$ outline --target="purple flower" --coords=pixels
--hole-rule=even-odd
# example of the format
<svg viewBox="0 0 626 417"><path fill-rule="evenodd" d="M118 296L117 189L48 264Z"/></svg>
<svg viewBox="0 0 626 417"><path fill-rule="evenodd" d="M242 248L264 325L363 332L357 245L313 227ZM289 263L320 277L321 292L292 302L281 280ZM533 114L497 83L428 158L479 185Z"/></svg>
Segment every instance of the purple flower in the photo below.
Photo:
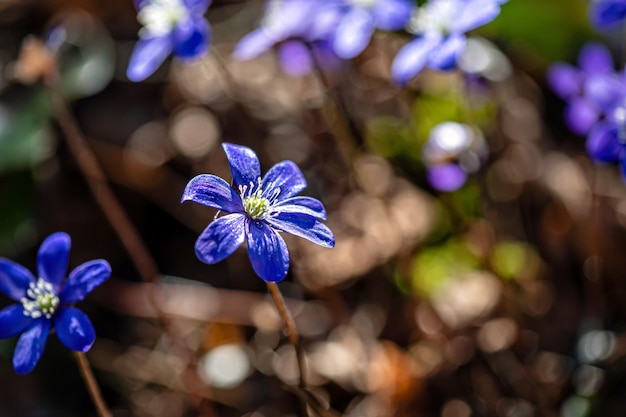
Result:
<svg viewBox="0 0 626 417"><path fill-rule="evenodd" d="M0 258L0 291L19 303L11 305L0 311L0 339L11 337L21 333L14 352L13 365L16 373L25 374L33 370L42 355L48 335L53 323L59 340L71 350L87 352L95 341L95 331L88 317L72 305L81 300L94 289L110 277L111 270L109 264L104 260L95 260L82 264L72 271L65 280L71 242L70 237L64 233L55 233L46 238L39 248L37 263L37 279L33 276L29 270L7 259Z"/></svg>
<svg viewBox="0 0 626 417"><path fill-rule="evenodd" d="M567 124L572 131L581 135L587 134L593 126L601 117L604 112L610 112L622 98L626 92L623 76L615 73L613 60L610 53L601 43L588 43L582 48L578 58L579 69L565 63L557 63L552 65L547 72L547 81L554 92L567 102L565 113L565 119Z"/></svg>
<svg viewBox="0 0 626 417"><path fill-rule="evenodd" d="M407 0L344 0L344 4L342 16L334 33L333 48L339 57L346 59L350 59L358 55L367 47L376 28L389 31L401 30L406 24L411 16L413 5Z"/></svg>
<svg viewBox="0 0 626 417"><path fill-rule="evenodd" d="M280 65L287 74L294 76L306 75L315 67L316 63L328 70L337 70L341 65L341 61L334 52L330 44L330 38L341 18L342 4L339 0L316 1L304 0L270 0L259 28L244 36L236 46L233 53L238 60L246 60L253 59L277 45L277 52Z"/></svg>
<svg viewBox="0 0 626 417"><path fill-rule="evenodd" d="M443 122L433 128L430 132L428 140L422 150L424 163L427 167L427 178L430 184L436 189L447 192L455 191L464 185L469 173L475 172L480 166L481 160L487 155L487 146L480 132L464 124L453 122Z"/></svg>
<svg viewBox="0 0 626 417"><path fill-rule="evenodd" d="M293 161L284 161L276 164L261 178L260 163L254 151L246 147L226 143L222 145L227 157L236 190L221 178L208 174L198 175L187 184L182 197L182 202L189 200L230 213L212 222L200 235L195 246L196 254L201 261L210 264L218 263L233 253L246 240L249 257L255 272L265 281L276 282L285 278L289 267L289 254L285 243L278 231L287 232L307 239L324 247L334 247L334 235L319 219L326 220L326 213L321 201L308 197L296 197L307 185L302 173Z"/></svg>
<svg viewBox="0 0 626 417"><path fill-rule="evenodd" d="M210 40L210 28L208 22L203 16L212 0L134 0L138 13L138 19L143 26L139 33L140 38L133 51L127 70L127 77L133 81L141 81L151 75L163 62L170 53L182 60L193 60L206 54Z"/></svg>
<svg viewBox="0 0 626 417"><path fill-rule="evenodd" d="M590 11L590 18L593 24L600 29L608 29L614 27L626 18L626 0L596 0L591 3L589 11Z"/></svg>
<svg viewBox="0 0 626 417"><path fill-rule="evenodd" d="M455 68L458 60L465 47L466 39L465 33L489 22L496 18L500 12L500 4L507 0L430 0L424 6L416 9L406 29L416 36L400 50L394 59L391 70L393 78L398 84L405 84L425 67L429 67L437 70L449 70Z"/></svg>

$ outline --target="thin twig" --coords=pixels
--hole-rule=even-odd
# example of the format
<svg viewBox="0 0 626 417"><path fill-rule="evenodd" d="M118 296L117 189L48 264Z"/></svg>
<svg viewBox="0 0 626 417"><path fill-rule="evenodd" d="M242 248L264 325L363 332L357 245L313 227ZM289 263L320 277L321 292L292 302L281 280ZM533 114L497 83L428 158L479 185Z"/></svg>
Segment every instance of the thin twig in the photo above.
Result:
<svg viewBox="0 0 626 417"><path fill-rule="evenodd" d="M156 263L150 254L143 240L119 202L112 190L100 165L79 129L76 121L69 110L65 99L59 91L52 89L54 111L69 147L96 201L127 251L137 270L145 282L153 283L159 280L160 275Z"/></svg>
<svg viewBox="0 0 626 417"><path fill-rule="evenodd" d="M267 286L287 331L289 340L295 351L299 373L299 385L303 390L306 389L306 366L304 356L300 345L299 336L293 317L285 303L284 299L276 283L267 282ZM303 409L303 413L305 417L308 415L307 406L306 401L301 398Z"/></svg>
<svg viewBox="0 0 626 417"><path fill-rule="evenodd" d="M313 75L321 88L325 99L322 112L327 124L337 143L338 148L346 166L350 169L356 157L360 152L360 147L358 138L359 134L354 122L348 113L346 105L341 96L336 90L332 88L328 80L313 48L307 44L313 63Z"/></svg>
<svg viewBox="0 0 626 417"><path fill-rule="evenodd" d="M99 417L112 417L112 414L105 402L103 398L98 384L94 376L88 360L84 352L74 351L74 356L78 364L80 372L84 380L91 398L97 410Z"/></svg>
<svg viewBox="0 0 626 417"><path fill-rule="evenodd" d="M142 238L115 195L102 168L79 128L77 122L69 109L67 102L62 94L55 86L51 85L53 105L56 117L63 132L67 143L92 193L94 198L125 248L143 281L152 284L147 288L149 301L152 305L162 329L170 341L171 346L176 349L180 356L187 359L189 366L193 365L194 354L183 344L178 341L179 337L174 333L169 321L163 314L157 288L161 275L155 262Z"/></svg>

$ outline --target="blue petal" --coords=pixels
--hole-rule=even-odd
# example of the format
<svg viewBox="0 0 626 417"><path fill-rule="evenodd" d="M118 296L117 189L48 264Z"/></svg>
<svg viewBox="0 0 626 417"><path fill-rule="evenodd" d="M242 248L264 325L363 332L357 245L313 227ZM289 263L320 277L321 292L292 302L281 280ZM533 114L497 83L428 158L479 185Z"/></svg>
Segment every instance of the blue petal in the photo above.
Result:
<svg viewBox="0 0 626 417"><path fill-rule="evenodd" d="M190 200L217 209L232 213L238 213L243 212L243 205L239 194L223 179L213 175L207 174L203 174L195 177L189 181L184 191L181 202Z"/></svg>
<svg viewBox="0 0 626 417"><path fill-rule="evenodd" d="M2 339L14 336L20 333L30 326L33 322L33 318L24 314L24 307L20 304L15 304L7 307L0 311L0 339Z"/></svg>
<svg viewBox="0 0 626 417"><path fill-rule="evenodd" d="M465 47L466 39L464 35L460 35L451 35L436 48L432 50L429 57L428 66L431 68L439 70L450 70L456 67L457 62Z"/></svg>
<svg viewBox="0 0 626 417"><path fill-rule="evenodd" d="M58 290L66 275L71 245L71 240L69 235L65 233L59 232L51 235L45 239L39 248L37 262L38 276L49 282Z"/></svg>
<svg viewBox="0 0 626 417"><path fill-rule="evenodd" d="M305 33L303 34L305 39L310 41L325 40L329 39L334 33L344 15L344 6L338 3L324 4L318 4L318 8L313 11L314 17L310 23Z"/></svg>
<svg viewBox="0 0 626 417"><path fill-rule="evenodd" d="M81 311L74 307L66 307L58 310L54 317L55 327L59 340L68 348L75 351L87 352L91 347L95 340L95 331L91 322L87 316Z"/></svg>
<svg viewBox="0 0 626 417"><path fill-rule="evenodd" d="M392 31L401 30L407 23L411 16L414 6L413 4L406 0L378 0L375 4L373 11L377 27L383 30Z"/></svg>
<svg viewBox="0 0 626 417"><path fill-rule="evenodd" d="M602 1L595 1L590 4L590 17L593 24L600 29L606 29L614 26L626 18L626 1L622 0L606 0Z"/></svg>
<svg viewBox="0 0 626 417"><path fill-rule="evenodd" d="M166 36L146 38L140 38L136 44L129 63L126 74L129 79L136 82L143 80L155 72L172 50L172 38L167 34Z"/></svg>
<svg viewBox="0 0 626 417"><path fill-rule="evenodd" d="M172 33L174 49L174 55L179 58L185 60L191 60L199 58L206 54L209 46L211 34L208 22L201 16L194 15L185 20L180 22L174 29Z"/></svg>
<svg viewBox="0 0 626 417"><path fill-rule="evenodd" d="M86 297L91 292L109 278L111 274L111 269L109 263L104 260L93 260L80 265L71 272L65 285L59 294L59 298L62 303L72 303L80 301Z"/></svg>
<svg viewBox="0 0 626 417"><path fill-rule="evenodd" d="M236 145L228 143L223 143L222 146L226 154L229 164L234 183L237 188L241 186L250 186L250 183L257 185L258 181L261 176L260 165L258 158L254 151L248 147Z"/></svg>
<svg viewBox="0 0 626 417"><path fill-rule="evenodd" d="M594 159L601 162L613 162L617 160L619 156L621 148L618 138L618 128L610 123L599 123L590 131L586 144L586 148L589 155Z"/></svg>
<svg viewBox="0 0 626 417"><path fill-rule="evenodd" d="M289 268L289 254L285 241L269 225L261 221L255 221L251 220L247 222L247 240L249 257L253 268L257 275L265 281L276 282L283 280L286 276Z"/></svg>
<svg viewBox="0 0 626 417"><path fill-rule="evenodd" d="M316 15L318 5L315 1L305 0L291 0L278 3L278 8L273 4L268 4L269 9L267 13L273 17L267 19L268 23L264 27L270 37L277 41L281 41L289 37L300 37L306 35L309 27Z"/></svg>
<svg viewBox="0 0 626 417"><path fill-rule="evenodd" d="M467 0L457 19L452 24L450 28L450 32L464 33L490 22L498 16L500 12L500 5L498 1L490 0Z"/></svg>
<svg viewBox="0 0 626 417"><path fill-rule="evenodd" d="M305 44L298 40L287 40L278 46L278 59L281 67L287 75L296 77L303 76L311 72L313 65L313 61L309 50Z"/></svg>
<svg viewBox="0 0 626 417"><path fill-rule="evenodd" d="M602 44L598 42L589 42L580 51L578 59L578 66L584 71L589 74L609 74L614 72L614 63L610 51Z"/></svg>
<svg viewBox="0 0 626 417"><path fill-rule="evenodd" d="M580 73L580 71L570 65L562 63L555 63L549 67L546 75L548 84L555 93L563 99L567 99L581 93L583 76Z"/></svg>
<svg viewBox="0 0 626 417"><path fill-rule="evenodd" d="M291 161L283 161L274 165L265 175L262 182L262 188L264 191L264 196L269 198L278 187L280 191L276 201L282 201L297 194L306 188L307 184L305 179L301 171L295 163Z"/></svg>
<svg viewBox="0 0 626 417"><path fill-rule="evenodd" d="M597 108L587 99L580 97L570 101L565 108L564 115L566 123L571 130L575 133L581 135L587 134L599 118L599 113Z"/></svg>
<svg viewBox="0 0 626 417"><path fill-rule="evenodd" d="M19 374L26 374L32 371L42 356L50 329L51 323L50 319L40 318L35 321L33 326L21 335L16 345L13 358L13 364L15 371Z"/></svg>
<svg viewBox="0 0 626 417"><path fill-rule="evenodd" d="M626 91L623 79L617 77L613 74L608 74L606 75L592 75L587 78L583 85L583 91L585 96L595 104L606 110L612 110L617 102L622 100Z"/></svg>
<svg viewBox="0 0 626 417"><path fill-rule="evenodd" d="M210 5L211 4L211 0L183 0L186 7L189 10L194 14L204 14Z"/></svg>
<svg viewBox="0 0 626 417"><path fill-rule="evenodd" d="M393 79L398 84L403 85L420 72L425 66L428 61L430 52L439 45L442 41L441 35L437 32L432 32L420 37L416 37L400 49L393 61L391 69Z"/></svg>
<svg viewBox="0 0 626 417"><path fill-rule="evenodd" d="M300 213L291 213L283 212L275 216L265 219L268 223L277 229L306 239L321 246L330 248L334 247L335 243L334 235L330 229L314 217Z"/></svg>
<svg viewBox="0 0 626 417"><path fill-rule="evenodd" d="M30 283L34 283L35 279L30 271L18 264L6 259L0 258L0 291L15 301L20 301L25 295Z"/></svg>
<svg viewBox="0 0 626 417"><path fill-rule="evenodd" d="M344 17L336 30L333 42L333 47L336 54L340 57L346 59L352 58L360 54L366 47L369 43L374 29L374 18L368 10L359 7L355 7L348 13Z"/></svg>
<svg viewBox="0 0 626 417"><path fill-rule="evenodd" d="M243 243L245 234L245 216L241 214L232 214L220 218L211 223L202 233L197 240L195 247L195 251L198 258L203 262L209 264L213 264L219 262L229 256Z"/></svg>
<svg viewBox="0 0 626 417"><path fill-rule="evenodd" d="M272 210L276 212L287 213L300 213L309 215L321 219L326 220L327 216L324 206L319 200L309 197L293 197L282 201L273 207Z"/></svg>
<svg viewBox="0 0 626 417"><path fill-rule="evenodd" d="M244 61L255 58L270 49L276 41L271 37L267 33L263 28L251 32L243 37L235 47L233 51L233 54L236 59Z"/></svg>
<svg viewBox="0 0 626 417"><path fill-rule="evenodd" d="M430 184L437 190L447 192L451 192L456 190L463 186L467 179L467 174L465 170L457 164L450 163L448 164L441 164L431 167L427 172L427 177Z"/></svg>

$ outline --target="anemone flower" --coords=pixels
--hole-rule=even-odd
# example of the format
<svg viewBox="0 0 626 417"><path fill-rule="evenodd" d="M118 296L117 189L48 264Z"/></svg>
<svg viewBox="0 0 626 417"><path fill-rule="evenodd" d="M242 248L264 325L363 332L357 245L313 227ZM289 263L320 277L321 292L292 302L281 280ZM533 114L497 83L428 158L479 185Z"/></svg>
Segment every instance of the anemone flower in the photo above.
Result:
<svg viewBox="0 0 626 417"><path fill-rule="evenodd" d="M190 61L201 57L206 54L210 43L210 27L207 21L203 16L210 4L210 0L135 0L135 5L138 11L138 20L143 26L139 33L140 38L133 50L127 70L127 77L133 81L142 81L152 74L162 64L169 54L173 53L174 56L184 61Z"/></svg>
<svg viewBox="0 0 626 417"><path fill-rule="evenodd" d="M86 297L90 292L109 278L111 271L109 264L104 260L94 260L83 264L74 269L65 280L71 243L70 237L64 233L54 233L44 240L39 249L37 261L37 279L33 276L29 270L7 259L0 258L0 291L19 303L11 305L0 311L0 339L11 337L21 333L14 352L13 365L16 372L23 375L32 371L41 358L49 332L53 325L60 341L71 350L85 352L89 350L95 340L95 331L88 317L72 305Z"/></svg>
<svg viewBox="0 0 626 417"><path fill-rule="evenodd" d="M250 260L255 273L265 281L278 282L285 278L289 267L289 253L285 242L278 232L286 232L309 240L324 247L333 247L335 243L333 234L319 219L326 220L326 212L321 202L310 197L297 196L307 185L302 173L295 163L288 161L278 162L261 178L260 162L253 150L247 147L224 143L223 147L228 160L235 188L231 187L226 181L214 175L204 174L196 176L187 184L182 197L182 202L190 200L229 213L210 223L198 238L195 246L196 254L201 261L210 264L217 263L229 256L246 241Z"/></svg>

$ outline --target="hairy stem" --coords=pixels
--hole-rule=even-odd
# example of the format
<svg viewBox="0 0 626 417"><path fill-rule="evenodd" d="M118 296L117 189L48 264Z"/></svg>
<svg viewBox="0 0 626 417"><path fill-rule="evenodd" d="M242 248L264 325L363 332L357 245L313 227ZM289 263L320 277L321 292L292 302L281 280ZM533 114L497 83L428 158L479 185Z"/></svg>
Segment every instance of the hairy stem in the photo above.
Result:
<svg viewBox="0 0 626 417"><path fill-rule="evenodd" d="M105 402L103 398L98 384L94 376L90 364L84 352L74 351L74 356L78 364L80 372L93 402L96 407L99 417L112 417L112 414Z"/></svg>
<svg viewBox="0 0 626 417"><path fill-rule="evenodd" d="M267 282L267 286L280 316L283 321L288 334L289 340L295 351L299 373L299 385L302 389L306 389L306 368L304 356L300 344L299 335L293 317L285 303L284 299L276 283ZM306 416L308 415L306 400L302 400L303 415Z"/></svg>

